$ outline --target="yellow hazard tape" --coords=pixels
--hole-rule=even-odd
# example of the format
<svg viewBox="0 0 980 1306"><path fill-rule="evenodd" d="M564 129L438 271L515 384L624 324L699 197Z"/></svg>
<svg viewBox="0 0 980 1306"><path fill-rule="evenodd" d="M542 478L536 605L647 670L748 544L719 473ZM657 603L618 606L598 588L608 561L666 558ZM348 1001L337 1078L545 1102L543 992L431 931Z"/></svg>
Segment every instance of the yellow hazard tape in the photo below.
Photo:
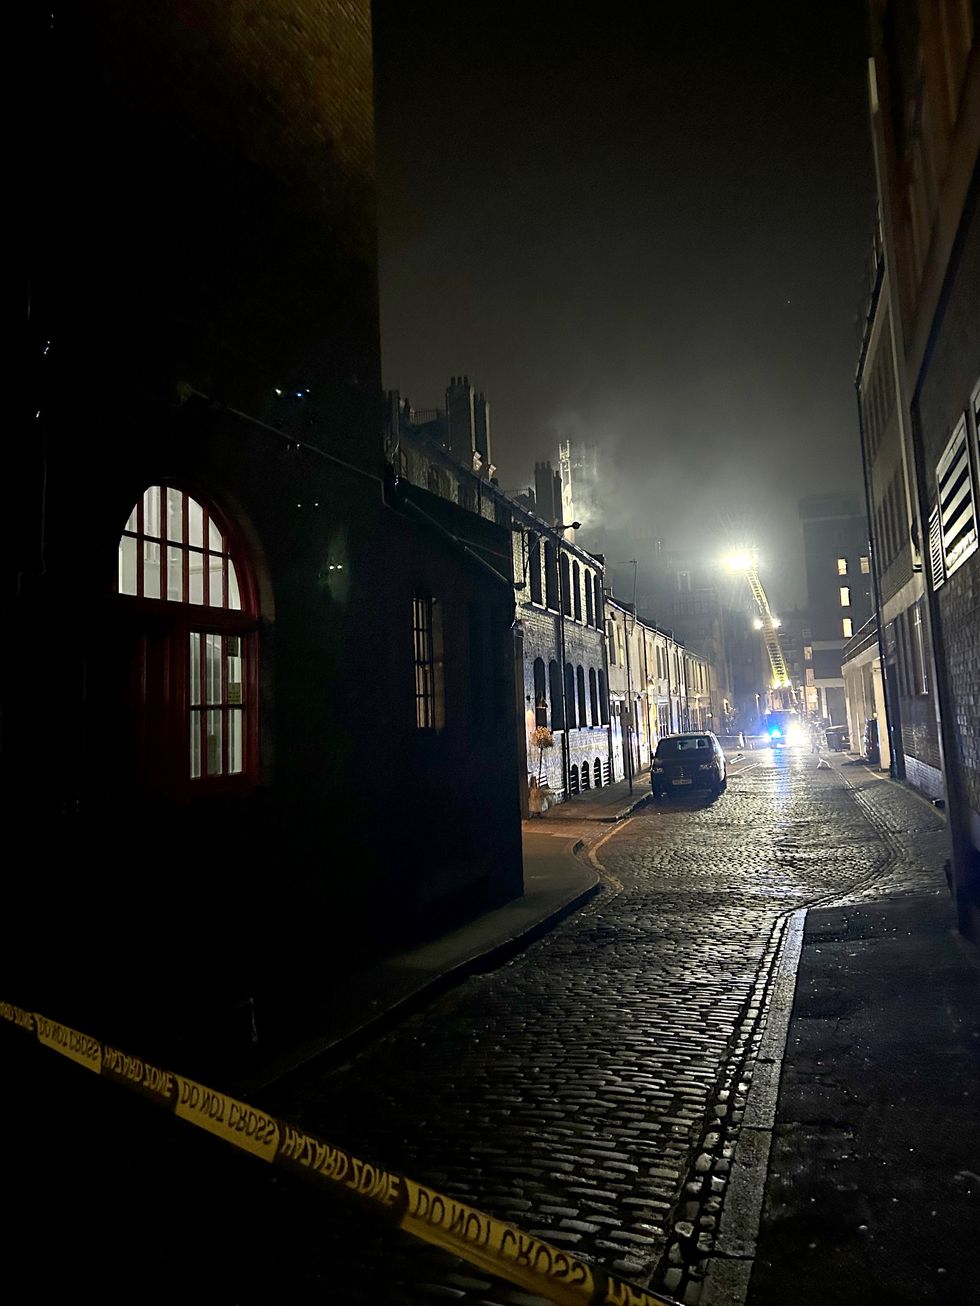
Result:
<svg viewBox="0 0 980 1306"><path fill-rule="evenodd" d="M137 1092L191 1124L260 1159L342 1186L393 1219L405 1232L456 1255L475 1266L565 1306L671 1306L671 1301L608 1274L605 1270L405 1176L379 1168L255 1108L179 1074L158 1067L41 1015L0 1000L0 1018L35 1037L40 1043L89 1070Z"/></svg>

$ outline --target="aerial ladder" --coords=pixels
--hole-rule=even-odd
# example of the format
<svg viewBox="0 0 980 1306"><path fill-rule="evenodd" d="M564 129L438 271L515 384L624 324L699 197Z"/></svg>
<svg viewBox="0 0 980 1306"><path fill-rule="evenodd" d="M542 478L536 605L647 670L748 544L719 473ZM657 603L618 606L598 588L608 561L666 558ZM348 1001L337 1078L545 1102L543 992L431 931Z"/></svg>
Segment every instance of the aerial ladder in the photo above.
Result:
<svg viewBox="0 0 980 1306"><path fill-rule="evenodd" d="M792 683L778 634L778 628L759 574L757 553L753 552L742 555L736 555L730 562L731 567L745 576L759 613L759 621L771 672L768 696L770 709L789 709L797 707L798 693Z"/></svg>
<svg viewBox="0 0 980 1306"><path fill-rule="evenodd" d="M747 580L757 606L762 624L762 633L771 669L771 688L779 690L793 689L779 638L776 624L765 591L758 573L757 565L753 564L747 573Z"/></svg>

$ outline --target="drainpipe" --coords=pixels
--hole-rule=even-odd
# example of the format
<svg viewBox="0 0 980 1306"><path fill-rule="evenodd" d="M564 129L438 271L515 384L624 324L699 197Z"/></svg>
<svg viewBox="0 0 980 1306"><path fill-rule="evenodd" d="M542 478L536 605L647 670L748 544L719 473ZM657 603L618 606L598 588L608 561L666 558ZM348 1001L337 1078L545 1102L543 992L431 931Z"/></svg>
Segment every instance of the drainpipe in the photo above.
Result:
<svg viewBox="0 0 980 1306"><path fill-rule="evenodd" d="M623 632L627 636L623 642L626 646L626 777L630 782L630 794L632 794L632 681L630 677L630 633L626 628L626 622L623 622Z"/></svg>
<svg viewBox="0 0 980 1306"><path fill-rule="evenodd" d="M566 662L564 596L561 571L562 553L561 535L559 533L556 551L556 562L558 597L559 633L559 643L561 663L560 674L563 714L562 749L563 781L566 801L570 800L570 768L569 719L566 686Z"/></svg>

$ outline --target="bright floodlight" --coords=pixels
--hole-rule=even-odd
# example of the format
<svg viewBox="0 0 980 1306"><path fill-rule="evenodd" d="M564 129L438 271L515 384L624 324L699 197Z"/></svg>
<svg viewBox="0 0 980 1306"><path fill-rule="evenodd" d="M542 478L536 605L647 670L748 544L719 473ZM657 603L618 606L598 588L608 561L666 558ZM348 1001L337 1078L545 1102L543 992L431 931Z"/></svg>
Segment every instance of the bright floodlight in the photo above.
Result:
<svg viewBox="0 0 980 1306"><path fill-rule="evenodd" d="M728 555L723 561L728 569L734 572L747 572L753 569L756 563L756 557L753 552L746 550L741 550Z"/></svg>

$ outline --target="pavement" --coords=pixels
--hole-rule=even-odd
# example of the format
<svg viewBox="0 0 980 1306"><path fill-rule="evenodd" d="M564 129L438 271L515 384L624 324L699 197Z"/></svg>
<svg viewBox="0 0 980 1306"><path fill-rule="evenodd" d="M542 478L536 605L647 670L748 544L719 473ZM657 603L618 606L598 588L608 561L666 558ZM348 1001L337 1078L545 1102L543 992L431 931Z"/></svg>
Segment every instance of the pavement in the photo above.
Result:
<svg viewBox="0 0 980 1306"><path fill-rule="evenodd" d="M357 972L350 984L332 990L317 1006L271 1028L259 1021L255 1049L230 1086L243 1098L306 1068L347 1056L410 1013L469 976L498 967L588 901L601 887L598 873L587 857L589 849L603 838L609 827L633 814L650 800L648 769L633 779L594 789L522 823L525 894L432 941L380 960Z"/></svg>
<svg viewBox="0 0 980 1306"><path fill-rule="evenodd" d="M796 1306L861 1303L980 1302L980 1281L975 1254L980 1244L980 954L956 933L952 906L945 891L906 894L881 902L811 910L807 915L779 1091L762 1220L748 1296L749 1306L774 1306L786 1302L789 1284Z"/></svg>

